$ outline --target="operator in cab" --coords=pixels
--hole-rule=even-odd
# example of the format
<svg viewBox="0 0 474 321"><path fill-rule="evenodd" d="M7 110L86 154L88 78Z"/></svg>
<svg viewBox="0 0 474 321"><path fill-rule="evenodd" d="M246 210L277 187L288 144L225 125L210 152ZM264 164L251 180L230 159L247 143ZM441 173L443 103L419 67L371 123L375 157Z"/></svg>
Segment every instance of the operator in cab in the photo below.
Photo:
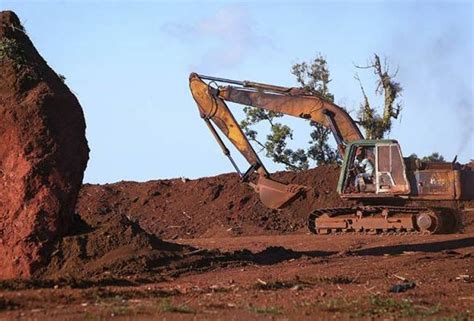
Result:
<svg viewBox="0 0 474 321"><path fill-rule="evenodd" d="M355 180L354 185L357 191L361 192L361 180L372 182L373 178L374 170L374 166L371 160L371 151L367 149L367 150L362 147L358 147L356 150L356 156L354 162L354 167L358 168L360 172L356 176Z"/></svg>

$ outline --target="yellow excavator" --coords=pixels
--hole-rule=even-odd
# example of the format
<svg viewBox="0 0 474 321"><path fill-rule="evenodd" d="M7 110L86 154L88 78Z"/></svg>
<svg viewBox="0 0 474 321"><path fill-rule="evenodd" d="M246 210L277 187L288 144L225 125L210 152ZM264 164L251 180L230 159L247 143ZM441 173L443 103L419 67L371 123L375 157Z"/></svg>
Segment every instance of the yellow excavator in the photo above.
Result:
<svg viewBox="0 0 474 321"><path fill-rule="evenodd" d="M248 81L239 81L190 73L189 81L190 89L199 110L200 114L224 153L229 159L241 178L242 182L249 184L259 195L262 202L268 207L278 209L287 205L309 189L304 186L283 183L273 179L258 156L225 102L231 102L246 106L250 106L314 121L330 129L335 137L340 155L343 159L337 190L342 199L357 201L355 206L334 208L316 209L308 215L308 229L315 234L322 234L352 232L374 233L438 233L451 232L458 229L463 212L474 198L474 169L455 162L430 163L411 158L403 158L398 141L389 139L373 140L365 140L355 122L344 109L318 95L299 88L291 88ZM215 127L220 130L245 158L251 166L244 173L240 170ZM360 174L360 165L363 164L371 170L365 175ZM259 174L255 182L254 173Z"/></svg>

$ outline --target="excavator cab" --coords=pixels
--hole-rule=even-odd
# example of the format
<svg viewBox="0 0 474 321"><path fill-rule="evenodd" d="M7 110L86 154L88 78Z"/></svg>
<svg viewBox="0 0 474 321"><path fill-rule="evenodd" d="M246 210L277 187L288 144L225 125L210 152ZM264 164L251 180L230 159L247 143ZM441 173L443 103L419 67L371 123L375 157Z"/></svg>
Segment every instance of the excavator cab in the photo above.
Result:
<svg viewBox="0 0 474 321"><path fill-rule="evenodd" d="M406 195L410 193L410 186L407 179L405 166L400 147L397 141L393 140L357 140L348 144L345 155L338 186L338 191L341 195L341 197L350 199L391 197L397 195Z"/></svg>

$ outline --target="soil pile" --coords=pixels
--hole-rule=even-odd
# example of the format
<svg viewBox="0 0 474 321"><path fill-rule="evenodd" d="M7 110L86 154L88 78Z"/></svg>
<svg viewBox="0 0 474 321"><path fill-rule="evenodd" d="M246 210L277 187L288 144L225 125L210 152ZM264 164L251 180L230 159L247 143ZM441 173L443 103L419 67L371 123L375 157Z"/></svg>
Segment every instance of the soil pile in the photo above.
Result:
<svg viewBox="0 0 474 321"><path fill-rule="evenodd" d="M313 186L306 195L287 208L279 211L267 209L250 187L240 183L238 175L228 174L194 180L181 179L161 180L142 183L130 182L102 185L85 185L81 190L77 207L78 214L72 230L57 243L48 266L36 272L35 277L50 279L64 278L73 280L83 279L104 280L108 278L126 280L141 279L156 280L162 271L171 272L211 265L217 261L250 260L249 253L225 254L196 250L188 246L165 242L158 238L213 236L222 236L236 234L270 234L293 231L305 226L308 212L314 207L337 206L341 202L335 190L339 169L332 165L298 173L286 172L277 173L274 178L290 183Z"/></svg>
<svg viewBox="0 0 474 321"><path fill-rule="evenodd" d="M226 174L193 180L181 179L158 180L141 183L135 182L121 182L103 185L84 185L80 193L77 210L82 217L92 217L112 213L127 215L131 220L137 222L146 231L164 239L266 234L290 232L306 227L307 215L316 208L342 206L343 204L336 191L339 170L338 166L323 166L303 172L278 172L273 177L283 182L304 185L311 188L288 207L281 210L268 209L261 203L258 196L249 186L242 184L236 174Z"/></svg>
<svg viewBox="0 0 474 321"><path fill-rule="evenodd" d="M0 258L0 278L28 277L37 269L47 262L53 245L58 236L64 234L72 222L75 205L88 159L88 148L85 136L85 122L82 110L77 100L60 78L47 64L39 54L26 34L18 18L12 11L0 12L0 184Z"/></svg>
<svg viewBox="0 0 474 321"><path fill-rule="evenodd" d="M35 277L59 279L57 278L76 279L113 279L137 276L142 278L151 276L149 272L154 272L158 268L173 261L182 259L185 254L190 251L191 247L164 242L154 236L147 233L135 222L131 221L127 216L116 213L103 213L96 216L77 217L73 234L63 237L56 247L49 265L36 273Z"/></svg>

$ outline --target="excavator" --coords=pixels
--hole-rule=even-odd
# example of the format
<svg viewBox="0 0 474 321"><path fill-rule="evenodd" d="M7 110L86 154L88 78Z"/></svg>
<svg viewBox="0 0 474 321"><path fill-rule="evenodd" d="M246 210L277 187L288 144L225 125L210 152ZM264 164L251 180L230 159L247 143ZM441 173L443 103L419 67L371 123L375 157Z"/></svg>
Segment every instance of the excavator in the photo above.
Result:
<svg viewBox="0 0 474 321"><path fill-rule="evenodd" d="M228 107L226 102L255 107L313 121L329 128L334 136L340 155L343 160L337 190L341 198L353 205L346 207L316 209L308 214L308 229L315 234L345 233L358 232L373 234L384 233L420 233L427 234L452 232L459 228L463 211L474 198L474 168L454 162L422 162L417 158L403 157L399 143L392 139L369 140L364 138L356 123L344 109L316 94L300 88L291 88L249 81L239 81L191 73L189 79L190 90L199 110L201 116L224 153L228 158L244 183L249 184L259 195L262 202L269 208L280 209L290 204L307 191L309 187L281 182L272 178ZM218 132L216 126L244 157L250 166L244 173L240 170ZM370 175L360 175L361 154L371 166Z"/></svg>

